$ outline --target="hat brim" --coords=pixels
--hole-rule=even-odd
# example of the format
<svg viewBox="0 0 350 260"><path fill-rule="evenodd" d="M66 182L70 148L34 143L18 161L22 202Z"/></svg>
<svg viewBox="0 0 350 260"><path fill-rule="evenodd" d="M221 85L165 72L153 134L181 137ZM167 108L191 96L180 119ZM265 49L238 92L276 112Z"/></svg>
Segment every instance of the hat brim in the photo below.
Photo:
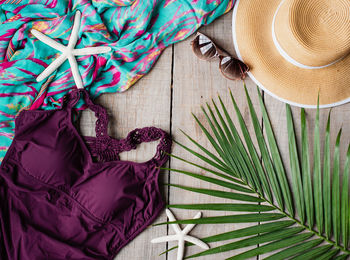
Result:
<svg viewBox="0 0 350 260"><path fill-rule="evenodd" d="M233 12L233 22L232 26L234 46L238 57L246 63L250 68L249 75L256 84L270 95L282 101L299 107L314 108L317 106L318 95L319 96L320 106L324 108L336 106L350 102L350 55L335 64L325 68L319 69L303 69L296 66L286 60L282 57L273 43L272 34L272 23L275 12L281 2L277 0L255 0L243 1L237 0Z"/></svg>

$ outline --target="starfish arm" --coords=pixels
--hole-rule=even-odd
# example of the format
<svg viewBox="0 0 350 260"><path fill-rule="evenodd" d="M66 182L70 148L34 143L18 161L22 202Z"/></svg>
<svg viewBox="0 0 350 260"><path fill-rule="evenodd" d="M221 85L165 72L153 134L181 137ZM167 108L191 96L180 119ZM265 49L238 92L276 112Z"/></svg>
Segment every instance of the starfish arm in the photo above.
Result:
<svg viewBox="0 0 350 260"><path fill-rule="evenodd" d="M171 235L167 236L164 236L152 239L151 242L152 243L159 243L164 242L175 241L179 239L178 235Z"/></svg>
<svg viewBox="0 0 350 260"><path fill-rule="evenodd" d="M182 231L183 234L187 234L194 228L196 224L188 224ZM201 212L198 212L193 219L199 219L201 216Z"/></svg>
<svg viewBox="0 0 350 260"><path fill-rule="evenodd" d="M39 82L43 80L49 76L62 64L63 64L67 57L66 56L62 54L56 59L47 67L46 66L45 70L35 79Z"/></svg>
<svg viewBox="0 0 350 260"><path fill-rule="evenodd" d="M180 234L182 232L180 226L177 224L171 224L172 229L173 228L176 233L176 234ZM171 222L173 221L177 221L176 220L172 212L168 209L166 209L166 213L168 217Z"/></svg>
<svg viewBox="0 0 350 260"><path fill-rule="evenodd" d="M185 242L183 238L180 240L179 240L178 244L177 259L178 260L182 260L184 255L184 252Z"/></svg>
<svg viewBox="0 0 350 260"><path fill-rule="evenodd" d="M73 27L71 32L68 44L68 48L73 49L76 44L77 43L80 26L81 18L81 13L80 11L76 11L74 19Z"/></svg>
<svg viewBox="0 0 350 260"><path fill-rule="evenodd" d="M68 58L70 64L73 77L74 80L78 89L82 89L84 88L81 76L79 72L78 65L76 60L74 56L73 55L69 55Z"/></svg>
<svg viewBox="0 0 350 260"><path fill-rule="evenodd" d="M97 47L90 47L78 49L75 49L72 51L73 55L77 56L90 55L105 53L111 51L111 48L106 46L101 46Z"/></svg>
<svg viewBox="0 0 350 260"><path fill-rule="evenodd" d="M184 240L192 243L204 249L209 249L209 246L205 243L199 239L191 236L186 235L184 238Z"/></svg>
<svg viewBox="0 0 350 260"><path fill-rule="evenodd" d="M32 29L31 32L35 37L47 45L55 49L61 51L59 52L64 52L64 51L66 47L60 43L56 41L51 38L40 32L35 29Z"/></svg>

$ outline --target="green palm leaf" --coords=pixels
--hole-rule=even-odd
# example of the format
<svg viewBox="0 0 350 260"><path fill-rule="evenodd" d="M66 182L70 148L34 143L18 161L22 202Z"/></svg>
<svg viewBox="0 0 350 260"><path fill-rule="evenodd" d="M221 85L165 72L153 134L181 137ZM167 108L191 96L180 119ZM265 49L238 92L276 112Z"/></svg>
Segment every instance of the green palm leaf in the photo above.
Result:
<svg viewBox="0 0 350 260"><path fill-rule="evenodd" d="M305 115L305 111L303 108L301 111L301 129L302 147L301 151L302 163L302 173L303 185L304 195L305 199L304 200L306 208L306 215L308 226L312 229L314 225L314 203L313 194L312 179L310 166L309 143L308 135L307 134L308 130L307 128Z"/></svg>
<svg viewBox="0 0 350 260"><path fill-rule="evenodd" d="M310 260L314 259L318 259L319 256L322 255L331 249L333 247L330 245L323 245L325 246L317 247L316 247L312 249L300 254L296 257L291 258L294 260L306 260L310 259Z"/></svg>
<svg viewBox="0 0 350 260"><path fill-rule="evenodd" d="M258 225L240 229L215 235L208 237L200 239L206 243L213 242L223 241L227 240L239 238L254 235L261 234L263 233L276 231L293 225L295 221L290 221L287 220L283 221L279 221L268 223L258 224ZM177 246L175 246L166 251L161 254L163 254L177 248ZM187 246L190 246L194 244L188 243L187 242Z"/></svg>
<svg viewBox="0 0 350 260"><path fill-rule="evenodd" d="M335 143L333 165L331 161L330 142L331 117L329 113L325 135L324 144L321 144L321 133L319 125L319 109L317 109L314 131L313 158L309 154L309 140L305 114L305 110L301 108L301 147L297 142L291 107L287 104L286 112L289 146L289 154L291 181L289 181L286 171L287 167L282 160L279 149L268 114L261 95L258 90L259 101L263 122L262 128L252 101L246 88L245 88L249 111L254 130L254 135L250 134L241 112L231 92L230 93L234 111L238 120L238 127L234 124L227 107L219 96L220 109L214 102L202 110L209 128L194 115L196 121L217 154L210 151L185 133L187 138L202 152L200 153L182 144L180 146L211 167L193 163L174 154L172 157L201 170L204 174L176 169L167 169L174 173L186 175L197 180L216 185L216 189L208 189L184 186L180 184L166 184L172 187L212 197L234 200L234 202L225 202L205 204L174 204L167 207L188 210L205 210L213 212L238 212L233 215L218 215L196 219L189 219L172 222L164 222L156 225L162 225L174 223L185 224L195 223L200 224L257 223L257 225L210 236L202 239L208 243L235 239L239 240L214 247L187 257L191 258L231 251L234 256L228 259L244 259L272 252L266 259L343 259L350 258L349 240L350 230L350 190L349 186L350 156L350 144L347 152L344 170L340 166L340 158L341 130L338 135ZM238 254L233 250L246 248L256 246ZM321 146L325 147L321 161ZM253 144L254 137L257 142L257 147ZM239 128L243 137L238 132ZM193 245L187 242L187 246Z"/></svg>
<svg viewBox="0 0 350 260"><path fill-rule="evenodd" d="M240 212L238 211L249 212L263 212L275 210L275 208L270 206L258 204L246 204L240 203L236 204L228 203L217 203L213 204L175 204L169 205L166 207L173 208L189 209L196 210L206 210L227 211L233 211Z"/></svg>
<svg viewBox="0 0 350 260"><path fill-rule="evenodd" d="M262 160L266 170L266 172L272 184L272 189L276 198L278 204L281 209L285 208L284 207L284 202L282 198L283 189L283 185L282 188L282 192L278 181L275 169L273 166L271 157L270 156L268 150L257 116L250 98L246 88L245 89L248 103L253 124L256 136L257 141L261 152ZM239 114L238 111L238 107L236 103L234 103L235 109L236 109L236 113ZM289 209L292 210L292 208Z"/></svg>
<svg viewBox="0 0 350 260"><path fill-rule="evenodd" d="M266 258L266 259L271 260L286 259L289 257L291 257L298 254L298 253L305 252L305 251L313 248L323 242L323 240L321 239L317 239L313 240L301 243L297 245L290 247L279 252Z"/></svg>
<svg viewBox="0 0 350 260"><path fill-rule="evenodd" d="M323 177L324 185L323 189L324 195L324 207L325 227L325 231L327 238L331 238L331 218L332 214L331 209L331 173L330 140L330 112L329 114L327 124L325 137L324 152L324 156Z"/></svg>
<svg viewBox="0 0 350 260"><path fill-rule="evenodd" d="M267 137L269 143L269 147L271 151L271 156L275 166L278 178L282 188L284 197L285 197L288 210L292 213L293 211L292 203L292 199L288 182L287 180L285 171L277 144L267 112L266 108L265 108L261 94L258 88L257 89L258 91L260 107L262 112L263 120ZM247 97L250 97L249 96L245 87Z"/></svg>
<svg viewBox="0 0 350 260"><path fill-rule="evenodd" d="M214 184L218 185L222 187L229 188L234 190L243 192L248 193L254 193L253 191L245 187L231 182L225 181L215 178L205 176L187 171L177 170L172 169L173 172L176 172L184 174L192 177L198 179ZM168 170L172 170L168 168L163 168L161 169Z"/></svg>
<svg viewBox="0 0 350 260"><path fill-rule="evenodd" d="M286 105L287 117L287 123L288 133L290 157L290 166L292 174L293 184L293 188L297 211L299 213L299 217L302 223L306 222L305 221L305 208L303 198L304 197L303 192L299 160L296 139L295 135L293 122L291 109L289 105Z"/></svg>
<svg viewBox="0 0 350 260"><path fill-rule="evenodd" d="M349 248L350 223L349 218L350 220L350 212L349 191L349 179L350 157L350 144L347 151L347 155L345 164L344 168L342 186L343 184L342 194L342 198L341 213L342 217L341 221L342 225L342 241L345 248Z"/></svg>
<svg viewBox="0 0 350 260"><path fill-rule="evenodd" d="M252 214L230 215L214 217L207 217L196 219L181 220L177 221L160 223L161 224L156 224L154 225L173 224L193 224L191 223L198 224L214 224L235 223L247 223L262 222L280 219L284 217L282 214L276 213L256 213Z"/></svg>
<svg viewBox="0 0 350 260"><path fill-rule="evenodd" d="M200 256L215 254L219 252L225 252L250 246L255 245L259 243L263 243L278 240L285 238L286 239L291 237L292 235L300 233L303 229L301 228L287 228L285 229L281 229L281 230L263 234L261 235L254 236L249 238L226 244L225 245L214 248L209 249L200 253L187 257L188 258L192 258Z"/></svg>
<svg viewBox="0 0 350 260"><path fill-rule="evenodd" d="M200 239L203 241L207 243L211 242L215 242L228 240L233 239L240 238L253 235L261 234L263 233L277 231L290 226L294 224L294 222L292 221L276 221L276 222L260 224L258 225L227 232L204 238ZM162 253L163 254L177 248L177 246L174 247ZM194 244L189 243L185 244L188 246L192 246Z"/></svg>
<svg viewBox="0 0 350 260"><path fill-rule="evenodd" d="M249 138L249 134L247 129L243 123L243 127L242 131L245 137L246 142L248 147L248 151L246 150L237 130L221 98L219 96L219 100L230 130L230 132L236 142L237 147L239 151L249 167L250 173L253 176L259 175L262 185L262 187L269 201L272 201L272 194L266 177L262 166L255 167L254 164L258 166L257 162L259 162L259 157L253 144L251 139ZM220 112L216 106L217 114L220 115ZM230 93L233 101L234 100L231 91ZM249 153L251 154L251 158L249 157ZM254 178L258 180L258 177ZM219 117L222 118L222 116Z"/></svg>
<svg viewBox="0 0 350 260"><path fill-rule="evenodd" d="M237 255L233 257L228 258L229 260L240 259L245 259L262 254L263 254L282 248L304 241L312 236L311 234L305 233L292 236L294 234L292 233L290 237L276 241L256 248ZM283 234L287 233L283 230Z"/></svg>
<svg viewBox="0 0 350 260"><path fill-rule="evenodd" d="M334 238L337 244L341 243L340 242L340 222L341 218L340 213L340 208L341 204L340 199L340 181L339 177L340 171L340 165L339 167L340 161L339 149L341 133L342 131L340 130L337 137L334 154L333 180L332 187L332 214L333 226Z"/></svg>
<svg viewBox="0 0 350 260"><path fill-rule="evenodd" d="M314 192L315 208L316 224L320 235L323 232L324 226L323 196L322 184L321 161L320 144L320 140L319 117L319 109L317 109L316 116L314 134L314 184Z"/></svg>
<svg viewBox="0 0 350 260"><path fill-rule="evenodd" d="M184 190L195 192L208 195L211 196L229 199L235 200L239 200L249 202L263 202L263 200L257 197L251 196L252 195L247 195L240 193L231 192L227 192L219 190L215 190L198 188L194 188L180 185L172 184L168 184L169 186L174 187L180 188Z"/></svg>

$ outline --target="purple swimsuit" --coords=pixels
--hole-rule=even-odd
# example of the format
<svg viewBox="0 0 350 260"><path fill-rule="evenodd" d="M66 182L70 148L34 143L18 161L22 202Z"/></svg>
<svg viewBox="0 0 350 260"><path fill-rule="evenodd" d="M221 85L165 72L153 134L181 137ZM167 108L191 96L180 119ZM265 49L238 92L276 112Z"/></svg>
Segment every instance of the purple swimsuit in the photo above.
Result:
<svg viewBox="0 0 350 260"><path fill-rule="evenodd" d="M21 112L16 119L15 137L1 165L0 174L0 258L13 260L70 259L113 259L120 249L141 232L157 217L164 205L158 186L159 167L167 161L171 146L170 136L162 130L154 127L133 130L126 139L118 140L109 137L107 133L108 119L106 111L103 107L93 104L85 90L75 90L66 96L61 109L46 111L41 110ZM94 112L98 119L96 123L96 137L81 137L72 122L72 108L83 94L87 105ZM160 139L155 157L144 163L138 163L119 160L118 153L136 148L138 143L154 141Z"/></svg>

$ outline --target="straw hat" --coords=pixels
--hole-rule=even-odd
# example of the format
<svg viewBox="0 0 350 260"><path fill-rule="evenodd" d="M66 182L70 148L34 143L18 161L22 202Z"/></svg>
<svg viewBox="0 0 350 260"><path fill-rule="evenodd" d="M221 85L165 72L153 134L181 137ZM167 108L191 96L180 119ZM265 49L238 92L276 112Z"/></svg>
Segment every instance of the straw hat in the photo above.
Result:
<svg viewBox="0 0 350 260"><path fill-rule="evenodd" d="M350 0L237 0L234 11L233 20L233 36L237 54L251 69L249 75L259 86L271 95L285 102L302 107L315 107L319 93L321 107L329 107L339 105L350 101Z"/></svg>

